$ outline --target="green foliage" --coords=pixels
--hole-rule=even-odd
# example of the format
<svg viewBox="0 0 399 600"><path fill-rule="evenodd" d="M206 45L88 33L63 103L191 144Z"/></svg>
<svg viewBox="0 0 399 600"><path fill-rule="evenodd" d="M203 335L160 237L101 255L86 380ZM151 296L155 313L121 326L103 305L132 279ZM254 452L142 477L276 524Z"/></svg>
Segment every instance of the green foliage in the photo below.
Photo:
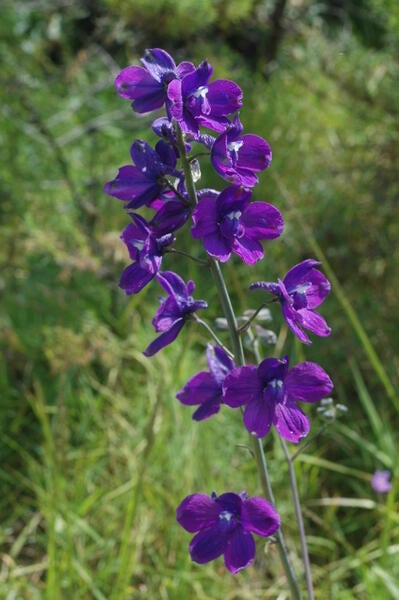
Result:
<svg viewBox="0 0 399 600"><path fill-rule="evenodd" d="M399 73L394 51L399 42L397 2L370 1L386 28L385 47L368 51L348 29L326 37L326 26L310 13L311 1L289 3L287 30L273 74L266 82L263 68L256 73L223 33L248 23L265 26L275 3L241 2L123 2L107 0L102 3L7 2L0 23L2 64L0 151L1 169L0 244L0 346L4 357L0 364L0 444L2 493L0 503L2 518L0 596L32 599L179 598L275 599L286 590L274 546L259 542L256 565L234 579L226 574L220 561L200 567L190 562L187 552L188 537L174 522L175 507L188 492L247 488L253 495L260 492L239 413L224 411L208 422L192 424L190 410L177 404L175 393L204 363L205 334L193 326L184 332L184 339L148 361L140 353L154 336L150 321L156 306L157 284L127 300L115 284L128 259L118 237L127 220L118 202L103 195L102 186L128 158L129 145L134 137L149 137L150 116L137 117L113 91L112 78L129 55L141 53L143 39L157 47L164 40L180 59L210 59L218 76L238 80L247 99L241 116L247 130L267 137L275 153L271 169L263 175L256 195L281 207L287 225L282 241L267 245L267 259L251 271L250 280L279 277L289 266L321 249L341 286L322 308L333 328L332 341L317 340L307 349L287 339L284 348L294 360L316 359L333 375L336 398L349 407L348 417L327 426L311 407L314 441L295 461L305 510L317 597L343 600L396 597L397 593L399 532L397 491L398 414L378 365L378 359L396 398L399 377L397 292L399 223L397 219L399 110L397 105ZM286 481L285 461L274 439L265 440L278 503L294 562L299 565L297 537ZM209 289L209 273L169 256L165 265L195 279L199 296L209 299L209 319L220 316L215 292ZM247 294L248 270L236 261L224 267L237 307L256 307L260 296ZM377 467L392 470L394 487L387 497L377 497L370 489L370 475ZM223 182L205 166L202 173L206 183L221 188ZM275 313L274 327L279 331L282 319ZM360 337L355 320L360 321L365 337Z"/></svg>

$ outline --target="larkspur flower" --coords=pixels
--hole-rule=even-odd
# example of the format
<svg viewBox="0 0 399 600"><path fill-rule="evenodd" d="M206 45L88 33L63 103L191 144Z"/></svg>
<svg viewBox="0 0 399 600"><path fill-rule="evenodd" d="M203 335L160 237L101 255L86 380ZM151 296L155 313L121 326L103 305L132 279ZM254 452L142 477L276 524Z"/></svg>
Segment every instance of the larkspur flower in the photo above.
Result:
<svg viewBox="0 0 399 600"><path fill-rule="evenodd" d="M192 418L198 421L208 418L219 411L222 401L222 385L227 375L235 366L233 361L222 348L208 344L206 353L209 372L203 371L194 375L176 395L177 399L182 403L186 405L199 405Z"/></svg>
<svg viewBox="0 0 399 600"><path fill-rule="evenodd" d="M313 310L322 303L332 287L327 279L316 267L322 263L312 259L306 259L289 270L281 282L266 282L262 281L254 283L250 286L250 290L259 289L267 291L277 297L281 303L283 315L288 326L298 339L309 345L311 341L303 329L307 329L316 335L324 337L329 335L331 331L324 318Z"/></svg>
<svg viewBox="0 0 399 600"><path fill-rule="evenodd" d="M202 564L214 560L223 554L227 569L234 574L250 565L254 560L256 549L253 533L265 537L271 536L280 527L280 517L272 505L261 497L247 497L246 493L237 494L232 492L228 492L218 496L214 493L210 496L200 493L193 494L186 497L177 508L176 515L177 520L184 529L191 533L196 533L189 546L190 555L193 561Z"/></svg>
<svg viewBox="0 0 399 600"><path fill-rule="evenodd" d="M144 355L148 357L154 355L163 348L173 342L184 326L188 318L197 310L207 308L207 302L203 300L194 300L191 295L195 288L194 282L190 280L186 284L180 276L170 271L161 272L156 275L157 279L168 294L167 298L161 298L161 304L153 319L152 323L157 333L162 333L144 350Z"/></svg>
<svg viewBox="0 0 399 600"><path fill-rule="evenodd" d="M224 394L224 403L233 408L245 406L244 415L244 423L248 431L260 438L264 437L273 425L284 439L296 443L309 433L310 426L309 419L297 405L297 401L309 403L317 402L330 393L333 388L333 384L327 373L318 365L312 362L303 362L289 370L288 356L283 359L269 358L262 361L258 367L251 365L236 368L227 376L223 384Z"/></svg>
<svg viewBox="0 0 399 600"><path fill-rule="evenodd" d="M204 126L218 132L222 132L230 123L227 116L237 111L242 105L242 92L240 88L235 82L228 80L216 80L209 83L213 69L207 61L203 61L194 72L187 73L182 79L174 79L168 86L167 94L168 98L167 105L169 114L177 121L184 132L191 134L197 139L200 131L199 127Z"/></svg>
<svg viewBox="0 0 399 600"><path fill-rule="evenodd" d="M212 146L211 153L211 162L216 171L226 180L237 185L241 185L245 187L254 187L258 182L258 178L255 173L265 170L270 164L272 159L272 153L269 145L264 139L257 135L251 134L242 135L243 128L238 116L237 116L232 123L215 141Z"/></svg>
<svg viewBox="0 0 399 600"><path fill-rule="evenodd" d="M184 62L177 66L171 56L164 50L157 48L147 49L141 60L143 67L137 66L130 66L123 69L118 75L115 80L115 86L118 93L121 97L128 99L133 100L132 105L133 110L139 113L143 113L150 112L159 108L164 104L167 98L167 87L172 80L183 76L188 72L194 71L195 67L192 63Z"/></svg>
<svg viewBox="0 0 399 600"><path fill-rule="evenodd" d="M388 493L392 488L392 484L390 481L390 477L391 475L389 471L385 470L376 470L373 475L371 479L371 486L375 492L380 493Z"/></svg>
<svg viewBox="0 0 399 600"><path fill-rule="evenodd" d="M144 205L149 205L158 198L170 197L170 190L166 176L169 175L177 178L181 178L181 171L176 169L177 157L171 146L161 139L153 150L144 140L135 140L130 151L134 166L128 165L121 167L116 178L106 183L103 190L108 194L125 202L125 208L138 208Z"/></svg>
<svg viewBox="0 0 399 600"><path fill-rule="evenodd" d="M200 200L193 213L194 224L190 231L195 239L202 238L204 246L208 254L222 262L228 261L233 251L246 263L251 265L263 258L264 253L260 240L270 240L279 236L283 229L283 219L277 208L265 202L250 202L252 192L237 186L229 186L219 194L214 190L207 190L201 194Z"/></svg>
<svg viewBox="0 0 399 600"><path fill-rule="evenodd" d="M142 217L134 213L130 215L134 223L129 224L121 234L121 238L128 248L130 258L134 261L122 273L119 284L124 291L128 295L137 293L155 277L156 273L161 269L162 257L166 247L170 246L174 242L174 237L172 233L160 234Z"/></svg>

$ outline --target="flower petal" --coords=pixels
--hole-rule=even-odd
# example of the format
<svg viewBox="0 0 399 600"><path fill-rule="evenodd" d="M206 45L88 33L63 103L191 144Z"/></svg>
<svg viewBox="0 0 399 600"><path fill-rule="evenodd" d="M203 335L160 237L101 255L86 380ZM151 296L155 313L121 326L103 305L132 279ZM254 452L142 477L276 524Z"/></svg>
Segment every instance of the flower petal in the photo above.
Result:
<svg viewBox="0 0 399 600"><path fill-rule="evenodd" d="M301 328L298 324L298 315L297 311L293 310L286 302L282 302L282 312L285 320L288 326L297 338L302 342L307 344L311 344L311 341L308 336Z"/></svg>
<svg viewBox="0 0 399 600"><path fill-rule="evenodd" d="M224 403L233 408L241 406L257 398L261 391L259 381L256 372L256 367L251 365L243 367L238 367L228 374L223 384L223 390L224 394L223 399Z"/></svg>
<svg viewBox="0 0 399 600"><path fill-rule="evenodd" d="M243 143L238 152L237 167L244 168L253 171L259 172L265 170L270 165L272 158L272 153L269 144L262 137L252 134L246 134L241 137Z"/></svg>
<svg viewBox="0 0 399 600"><path fill-rule="evenodd" d="M227 240L218 232L213 233L203 237L203 244L208 254L213 257L218 259L221 262L226 262L230 258L231 254L231 244L229 244L229 240Z"/></svg>
<svg viewBox="0 0 399 600"><path fill-rule="evenodd" d="M200 531L192 540L189 546L189 550L192 560L200 564L203 564L215 559L224 553L227 536L217 525Z"/></svg>
<svg viewBox="0 0 399 600"><path fill-rule="evenodd" d="M163 204L151 220L149 224L156 231L158 237L174 231L183 226L190 216L190 209L182 204L179 200L169 200Z"/></svg>
<svg viewBox="0 0 399 600"><path fill-rule="evenodd" d="M182 85L182 81L175 79L168 85L167 92L168 101L167 108L168 106L168 111L173 118L179 122L183 119L183 106Z"/></svg>
<svg viewBox="0 0 399 600"><path fill-rule="evenodd" d="M240 257L246 264L250 265L254 264L263 258L264 254L263 248L259 241L250 238L245 234L241 237L235 239L233 243L232 251Z"/></svg>
<svg viewBox="0 0 399 600"><path fill-rule="evenodd" d="M245 500L243 503L241 514L241 522L244 529L265 537L273 534L280 527L280 516L272 505L262 497L252 497Z"/></svg>
<svg viewBox="0 0 399 600"><path fill-rule="evenodd" d="M208 366L211 373L218 385L221 387L225 379L228 374L235 366L233 361L221 347L208 344L206 353Z"/></svg>
<svg viewBox="0 0 399 600"><path fill-rule="evenodd" d="M289 371L284 383L285 389L287 394L290 399L305 402L316 402L331 393L334 386L332 381L322 367L315 363L306 361L295 366Z"/></svg>
<svg viewBox="0 0 399 600"><path fill-rule="evenodd" d="M257 374L262 383L261 384L262 388L270 381L274 379L284 381L288 370L288 363L289 365L288 357L284 357L283 359L269 358L264 359L259 365L257 370Z"/></svg>
<svg viewBox="0 0 399 600"><path fill-rule="evenodd" d="M192 414L192 420L199 421L207 419L220 411L221 401L221 392L219 396L212 399L200 405L196 411Z"/></svg>
<svg viewBox="0 0 399 600"><path fill-rule="evenodd" d="M146 49L144 55L140 60L147 70L156 81L163 83L166 77L171 78L176 70L176 65L173 59L165 50L157 48L150 49Z"/></svg>
<svg viewBox="0 0 399 600"><path fill-rule="evenodd" d="M120 237L127 247L131 259L135 261L138 257L141 249L144 248L145 243L150 233L150 228L148 227L146 222L141 216L131 213L130 215L134 222L127 225L127 226L122 232Z"/></svg>
<svg viewBox="0 0 399 600"><path fill-rule="evenodd" d="M285 439L294 443L297 443L308 434L310 427L309 419L296 405L294 402L288 400L284 403L278 403L275 408L275 413L273 423L280 435Z"/></svg>
<svg viewBox="0 0 399 600"><path fill-rule="evenodd" d="M104 187L104 192L111 196L115 197L120 200L126 201L137 200L138 203L136 207L142 206L145 202L148 195L152 197L152 191L154 187L159 191L159 186L157 186L136 167L127 165L120 168L115 179L106 183ZM156 198L156 194L151 198L152 199Z"/></svg>
<svg viewBox="0 0 399 600"><path fill-rule="evenodd" d="M255 556L256 550L255 542L251 533L243 531L242 527L239 527L228 537L224 554L226 567L230 572L234 574L244 568L248 567L253 561Z"/></svg>
<svg viewBox="0 0 399 600"><path fill-rule="evenodd" d="M196 239L209 235L217 233L217 219L218 221L217 206L215 200L215 194L201 199L193 212L192 216L194 224L191 229L192 236Z"/></svg>
<svg viewBox="0 0 399 600"><path fill-rule="evenodd" d="M190 379L180 391L176 394L176 398L183 404L188 405L193 405L202 404L211 400L218 396L221 397L221 387L216 382L211 373L205 372L199 372Z"/></svg>
<svg viewBox="0 0 399 600"><path fill-rule="evenodd" d="M165 94L164 90L144 68L136 66L129 66L121 71L115 79L115 86L119 95L124 98L133 100L132 106L135 111L139 113L149 112L161 107L165 100Z"/></svg>
<svg viewBox="0 0 399 600"><path fill-rule="evenodd" d="M259 282L255 282L249 286L250 291L257 290L255 289L260 289L276 296L280 296L280 287L277 283L273 282L257 281Z"/></svg>
<svg viewBox="0 0 399 600"><path fill-rule="evenodd" d="M220 509L214 498L205 494L198 493L187 496L181 503L176 510L176 518L180 525L187 531L192 533L212 526L218 522L218 517Z"/></svg>
<svg viewBox="0 0 399 600"><path fill-rule="evenodd" d="M237 211L244 212L248 206L251 198L252 192L236 185L230 185L220 193L217 199L217 207L219 216L223 217L230 213Z"/></svg>
<svg viewBox="0 0 399 600"><path fill-rule="evenodd" d="M275 410L275 404L272 395L266 391L262 394L262 390L257 396L248 402L245 409L243 418L245 426L251 435L253 434L260 438L265 437L269 431L272 424Z"/></svg>
<svg viewBox="0 0 399 600"><path fill-rule="evenodd" d="M177 274L171 271L164 271L157 274L157 279L162 286L168 294L176 299L176 301L182 300L186 300L188 296L187 286L183 279Z"/></svg>
<svg viewBox="0 0 399 600"><path fill-rule="evenodd" d="M182 318L182 312L179 305L176 300L173 296L169 296L162 299L161 303L154 316L152 320L152 323L157 333L168 331L178 319Z"/></svg>
<svg viewBox="0 0 399 600"><path fill-rule="evenodd" d="M288 293L293 293L298 287L305 286L305 290L307 307L311 309L315 308L321 304L330 291L331 287L330 283L324 275L316 267L322 263L313 259L306 259L290 269L284 278L284 283L287 289Z"/></svg>
<svg viewBox="0 0 399 600"><path fill-rule="evenodd" d="M143 353L144 355L148 357L152 356L166 346L172 343L176 338L179 333L183 327L185 322L183 318L176 321L169 330L163 333L150 344Z"/></svg>
<svg viewBox="0 0 399 600"><path fill-rule="evenodd" d="M124 290L127 295L135 294L142 290L154 277L155 273L141 267L139 263L135 262L127 267L123 272L120 278L119 282L119 286Z"/></svg>
<svg viewBox="0 0 399 600"><path fill-rule="evenodd" d="M319 336L324 337L329 336L331 332L331 328L327 324L324 318L320 315L311 310L305 309L297 310L298 320L301 326L309 330Z"/></svg>
<svg viewBox="0 0 399 600"><path fill-rule="evenodd" d="M207 85L209 80L212 75L213 69L211 65L205 60L199 64L198 68L193 71L189 73L183 78L182 83L183 94L186 96L191 95L191 94L196 95L199 89Z"/></svg>
<svg viewBox="0 0 399 600"><path fill-rule="evenodd" d="M242 222L245 227L245 231L247 236L257 240L266 239L274 239L281 235L284 228L284 222L280 211L272 205L265 202L253 202L248 207L242 216Z"/></svg>
<svg viewBox="0 0 399 600"><path fill-rule="evenodd" d="M230 115L242 107L242 98L243 96L241 88L234 82L229 80L216 80L208 84L207 98L211 108L211 114L213 117Z"/></svg>

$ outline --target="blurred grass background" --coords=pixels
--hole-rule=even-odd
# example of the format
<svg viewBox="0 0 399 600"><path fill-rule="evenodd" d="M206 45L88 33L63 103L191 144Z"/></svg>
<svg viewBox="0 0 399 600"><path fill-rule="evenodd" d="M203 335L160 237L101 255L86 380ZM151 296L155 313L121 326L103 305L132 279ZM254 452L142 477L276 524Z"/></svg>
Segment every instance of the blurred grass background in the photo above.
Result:
<svg viewBox="0 0 399 600"><path fill-rule="evenodd" d="M322 310L334 332L328 340L316 339L308 349L288 338L284 348L293 360L318 360L335 379L335 398L348 406L347 417L332 424L296 461L318 598L338 600L399 598L398 436L399 222L397 217L399 178L399 5L397 0L157 0L54 0L5 0L0 23L1 80L0 335L2 358L0 364L1 540L0 597L8 600L165 599L240 599L288 598L275 548L259 540L255 565L233 578L219 561L203 566L192 564L186 551L190 537L175 524L175 508L187 493L247 489L252 496L261 493L238 412L225 411L205 423L192 424L190 411L177 403L175 393L204 363L205 334L188 327L179 341L149 361L140 354L155 334L150 324L159 291L156 282L129 300L116 285L128 258L118 236L128 220L118 202L104 195L101 188L129 158L129 146L136 136L154 140L149 128L153 115L136 116L114 90L112 81L120 68L136 62L146 47L165 47L178 61L210 59L217 78L233 78L243 88L245 103L240 115L246 129L266 137L273 148L273 162L256 189L256 197L278 205L287 223L283 238L267 246L266 259L249 272L237 259L224 268L238 312L257 305L260 296L246 292L249 281L279 277L293 264L309 256L322 257L326 273L334 278L334 290ZM278 444L268 438L265 445L293 562L300 572L299 546L287 484L286 467ZM208 318L221 316L216 294L209 286L208 273L170 256L163 265L197 281L197 296L209 300ZM370 476L377 467L393 472L393 491L381 498L370 489ZM201 184L222 188L223 182L205 166ZM313 433L323 424L312 410ZM281 330L281 316L275 311L274 329Z"/></svg>

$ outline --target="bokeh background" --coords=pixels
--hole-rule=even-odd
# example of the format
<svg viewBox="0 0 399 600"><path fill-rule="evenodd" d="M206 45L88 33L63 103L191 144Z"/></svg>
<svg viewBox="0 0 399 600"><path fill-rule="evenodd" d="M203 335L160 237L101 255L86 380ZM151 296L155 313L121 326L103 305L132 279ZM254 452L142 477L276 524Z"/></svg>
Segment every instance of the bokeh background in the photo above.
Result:
<svg viewBox="0 0 399 600"><path fill-rule="evenodd" d="M395 0L5 0L1 14L0 251L0 345L0 414L1 540L0 597L8 600L203 599L288 598L275 547L259 540L256 564L233 578L220 561L202 566L192 564L186 550L190 536L175 523L175 508L187 493L247 489L252 496L261 493L238 412L224 411L204 424L191 423L191 411L176 402L175 393L204 363L206 336L193 325L177 342L149 361L140 353L155 336L150 322L160 289L155 281L136 297L126 298L116 283L129 258L118 236L128 221L120 203L102 193L103 183L115 176L118 167L129 162L129 147L135 137L155 141L150 129L153 115L135 115L113 89L113 79L121 68L137 62L145 47L163 47L178 61L209 59L217 77L237 80L246 98L240 115L246 129L267 138L273 148L273 162L256 189L256 197L277 204L286 219L284 237L268 245L265 261L250 270L237 259L224 268L238 313L257 306L259 296L247 293L248 282L282 276L290 266L310 256L320 259L334 289L322 310L334 332L304 348L287 335L283 350L294 360L318 360L335 380L334 400L348 407L345 416L327 421L311 407L313 441L295 462L303 504L317 598L338 600L399 598L398 434L399 226L399 3ZM299 545L283 457L278 443L270 435L264 442L293 562L300 572ZM206 272L171 256L165 266L197 281L198 297L208 298L210 321L222 313ZM376 468L391 471L394 489L387 495L376 495L369 480ZM201 185L220 187L225 184L204 165ZM284 326L276 310L272 327L284 339Z"/></svg>

